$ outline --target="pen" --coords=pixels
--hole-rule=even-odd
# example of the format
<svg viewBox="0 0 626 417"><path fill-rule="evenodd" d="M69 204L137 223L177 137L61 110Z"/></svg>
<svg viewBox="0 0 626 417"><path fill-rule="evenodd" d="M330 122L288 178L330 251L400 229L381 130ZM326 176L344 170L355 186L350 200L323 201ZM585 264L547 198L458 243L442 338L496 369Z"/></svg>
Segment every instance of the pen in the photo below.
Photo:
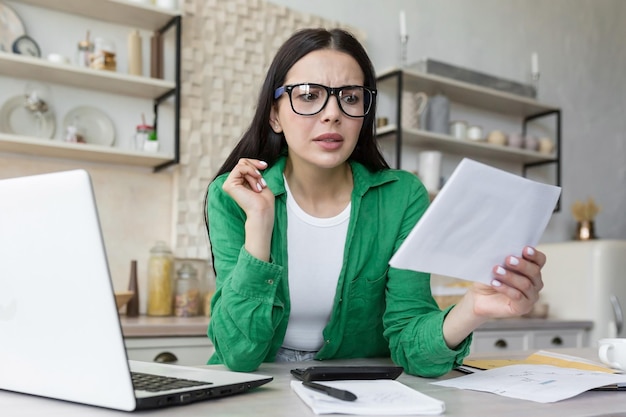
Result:
<svg viewBox="0 0 626 417"><path fill-rule="evenodd" d="M302 384L305 386L314 390L322 392L330 396L341 400L348 401L353 401L357 399L356 395L349 391L335 388L321 384L313 382L308 381L304 381Z"/></svg>

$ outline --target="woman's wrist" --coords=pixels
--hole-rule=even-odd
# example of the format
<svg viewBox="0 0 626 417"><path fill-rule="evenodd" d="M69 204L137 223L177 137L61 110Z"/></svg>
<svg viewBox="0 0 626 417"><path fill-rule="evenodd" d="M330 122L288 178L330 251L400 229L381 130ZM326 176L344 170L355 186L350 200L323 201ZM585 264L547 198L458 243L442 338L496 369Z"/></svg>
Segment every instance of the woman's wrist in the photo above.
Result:
<svg viewBox="0 0 626 417"><path fill-rule="evenodd" d="M264 261L269 261L271 241L274 220L273 211L271 215L259 216L249 216L245 224L245 249L253 256Z"/></svg>
<svg viewBox="0 0 626 417"><path fill-rule="evenodd" d="M473 303L469 298L473 297L469 291L448 313L443 323L443 336L449 348L453 349L469 336L475 329L489 319L486 317L477 316L473 307Z"/></svg>

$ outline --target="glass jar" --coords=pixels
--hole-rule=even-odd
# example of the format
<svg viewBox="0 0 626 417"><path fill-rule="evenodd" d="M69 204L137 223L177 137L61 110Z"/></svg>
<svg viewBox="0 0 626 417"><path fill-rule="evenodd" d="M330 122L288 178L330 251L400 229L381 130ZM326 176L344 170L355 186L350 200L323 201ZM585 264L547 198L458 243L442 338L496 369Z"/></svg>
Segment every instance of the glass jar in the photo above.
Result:
<svg viewBox="0 0 626 417"><path fill-rule="evenodd" d="M150 251L150 256L148 268L148 297L147 314L151 316L172 316L173 290L172 280L173 276L173 254L165 242L159 241Z"/></svg>
<svg viewBox="0 0 626 417"><path fill-rule="evenodd" d="M146 124L136 125L136 131L134 137L134 141L135 149L141 151L145 150L145 145L151 138L154 134L154 130L153 126L147 125Z"/></svg>
<svg viewBox="0 0 626 417"><path fill-rule="evenodd" d="M176 282L176 289L174 305L174 315L180 317L188 317L200 315L200 284L197 275L197 271L190 263L185 262L178 271L178 276Z"/></svg>
<svg viewBox="0 0 626 417"><path fill-rule="evenodd" d="M79 42L78 44L75 61L77 66L84 68L89 68L91 61L91 56L94 51L94 44L87 39Z"/></svg>
<svg viewBox="0 0 626 417"><path fill-rule="evenodd" d="M116 50L114 42L108 39L98 37L94 40L94 51L90 58L90 68L101 70L116 71L117 66L116 61Z"/></svg>

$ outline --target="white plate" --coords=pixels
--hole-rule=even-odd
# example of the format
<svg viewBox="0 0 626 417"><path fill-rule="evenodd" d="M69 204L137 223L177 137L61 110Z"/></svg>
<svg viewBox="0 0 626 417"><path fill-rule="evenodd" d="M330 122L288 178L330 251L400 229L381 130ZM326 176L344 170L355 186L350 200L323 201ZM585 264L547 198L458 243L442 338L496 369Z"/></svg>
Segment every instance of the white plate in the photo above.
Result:
<svg viewBox="0 0 626 417"><path fill-rule="evenodd" d="M0 131L12 134L49 139L54 136L56 125L54 114L50 110L39 115L29 110L24 106L25 102L25 98L22 94L11 98L5 102L0 110Z"/></svg>
<svg viewBox="0 0 626 417"><path fill-rule="evenodd" d="M7 5L1 2L0 3L0 51L8 52L12 52L12 47L14 40L25 34L25 28L19 16Z"/></svg>
<svg viewBox="0 0 626 417"><path fill-rule="evenodd" d="M67 132L68 125L77 125L86 143L107 146L112 146L115 141L115 128L110 118L103 112L97 108L86 106L79 106L69 111L65 116L63 122L63 133Z"/></svg>

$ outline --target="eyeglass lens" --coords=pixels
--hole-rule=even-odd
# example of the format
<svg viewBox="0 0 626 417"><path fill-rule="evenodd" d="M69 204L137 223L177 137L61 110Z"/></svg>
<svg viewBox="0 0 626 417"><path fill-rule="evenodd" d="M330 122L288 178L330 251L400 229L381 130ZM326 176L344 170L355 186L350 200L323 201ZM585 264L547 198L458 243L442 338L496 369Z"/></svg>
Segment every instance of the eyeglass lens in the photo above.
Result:
<svg viewBox="0 0 626 417"><path fill-rule="evenodd" d="M328 101L330 88L321 85L313 84L300 84L292 86L290 93L290 97L293 110L297 113L303 115L313 115L319 112L324 108ZM341 88L335 92L341 110L348 115L354 117L361 117L367 114L372 101L371 92L363 87L357 86L350 86Z"/></svg>

